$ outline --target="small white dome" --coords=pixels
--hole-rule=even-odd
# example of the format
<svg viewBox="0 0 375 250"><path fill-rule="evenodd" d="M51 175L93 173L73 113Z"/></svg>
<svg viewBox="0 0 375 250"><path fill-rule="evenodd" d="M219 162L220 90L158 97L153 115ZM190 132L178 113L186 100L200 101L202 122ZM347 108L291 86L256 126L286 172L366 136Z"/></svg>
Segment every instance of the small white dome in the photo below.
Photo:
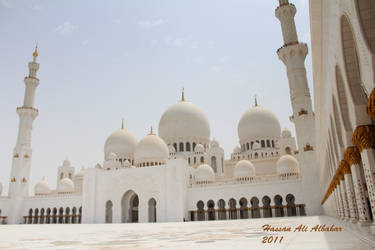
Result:
<svg viewBox="0 0 375 250"><path fill-rule="evenodd" d="M199 143L199 144L196 145L194 151L196 153L204 153L204 149L205 150L203 145Z"/></svg>
<svg viewBox="0 0 375 250"><path fill-rule="evenodd" d="M282 132L282 137L285 138L290 138L291 136L291 131L286 128L284 128Z"/></svg>
<svg viewBox="0 0 375 250"><path fill-rule="evenodd" d="M126 159L123 163L124 167L130 167L131 165L131 163L127 160Z"/></svg>
<svg viewBox="0 0 375 250"><path fill-rule="evenodd" d="M1 196L3 189L2 183L0 183L0 196Z"/></svg>
<svg viewBox="0 0 375 250"><path fill-rule="evenodd" d="M261 149L261 147L260 143L256 142L254 142L252 149L253 150L257 150Z"/></svg>
<svg viewBox="0 0 375 250"><path fill-rule="evenodd" d="M277 170L278 174L294 173L298 173L299 171L299 163L297 160L297 159L290 155L287 154L281 157L280 157L276 164L277 164Z"/></svg>
<svg viewBox="0 0 375 250"><path fill-rule="evenodd" d="M238 146L236 146L233 151L233 153L237 154L240 153L241 153L241 148Z"/></svg>
<svg viewBox="0 0 375 250"><path fill-rule="evenodd" d="M111 152L109 155L108 159L111 160L116 160L117 156L115 153Z"/></svg>
<svg viewBox="0 0 375 250"><path fill-rule="evenodd" d="M195 169L194 173L194 177L195 181L199 182L204 181L213 181L215 178L215 174L213 170L210 165L204 164L202 164Z"/></svg>
<svg viewBox="0 0 375 250"><path fill-rule="evenodd" d="M58 193L70 193L74 192L74 184L72 180L68 178L63 178L59 183L58 190L57 188Z"/></svg>
<svg viewBox="0 0 375 250"><path fill-rule="evenodd" d="M219 143L214 137L213 140L211 142L211 147L214 148L219 147Z"/></svg>
<svg viewBox="0 0 375 250"><path fill-rule="evenodd" d="M210 134L210 129L209 122L204 112L196 105L190 102L186 101L181 101L169 107L162 115L159 124L159 133L160 137L166 141L173 140L176 138L190 138L194 137L209 140Z"/></svg>
<svg viewBox="0 0 375 250"><path fill-rule="evenodd" d="M239 161L235 166L234 170L234 174L235 178L250 177L254 177L255 175L255 168L253 164L248 160L244 160L246 159Z"/></svg>
<svg viewBox="0 0 375 250"><path fill-rule="evenodd" d="M34 191L35 195L40 195L49 194L51 191L51 189L48 183L45 179L45 177L44 177L39 181L37 182L34 188Z"/></svg>
<svg viewBox="0 0 375 250"><path fill-rule="evenodd" d="M250 140L271 137L280 137L280 124L277 118L273 112L268 109L259 106L255 106L244 113L240 119L238 126L238 134L240 142L243 143Z"/></svg>
<svg viewBox="0 0 375 250"><path fill-rule="evenodd" d="M63 162L63 166L65 167L69 167L71 164L69 160L67 159L66 158Z"/></svg>
<svg viewBox="0 0 375 250"><path fill-rule="evenodd" d="M175 146L169 145L168 148L170 154L175 154L176 152L175 148L173 147Z"/></svg>
<svg viewBox="0 0 375 250"><path fill-rule="evenodd" d="M75 178L83 178L84 176L84 169L82 169L75 174Z"/></svg>
<svg viewBox="0 0 375 250"><path fill-rule="evenodd" d="M169 155L169 151L167 146L163 140L158 136L154 134L148 134L137 144L134 155L136 163L145 162L164 162L168 159Z"/></svg>
<svg viewBox="0 0 375 250"><path fill-rule="evenodd" d="M117 157L123 158L128 157L133 157L134 151L138 141L134 134L128 130L124 128L122 128L113 132L107 139L104 146L105 157L105 161L109 159L109 154L111 153L115 153Z"/></svg>

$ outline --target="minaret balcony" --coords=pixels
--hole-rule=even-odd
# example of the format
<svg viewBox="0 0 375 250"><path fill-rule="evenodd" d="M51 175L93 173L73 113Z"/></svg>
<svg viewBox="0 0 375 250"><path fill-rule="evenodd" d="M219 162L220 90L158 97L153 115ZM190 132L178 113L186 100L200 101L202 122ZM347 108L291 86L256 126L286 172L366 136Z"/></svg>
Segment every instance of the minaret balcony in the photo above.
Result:
<svg viewBox="0 0 375 250"><path fill-rule="evenodd" d="M38 114L38 109L31 107L17 107L17 113L20 117L25 116L31 116L32 119L35 119Z"/></svg>
<svg viewBox="0 0 375 250"><path fill-rule="evenodd" d="M304 64L304 61L306 56L308 52L308 47L306 43L301 43L297 42L299 43L288 44L290 45L285 45L277 50L277 53L279 58L287 67L295 65L299 67L301 63Z"/></svg>
<svg viewBox="0 0 375 250"><path fill-rule="evenodd" d="M39 84L39 79L37 77L33 76L28 76L24 78L24 81L26 85L31 85L38 86Z"/></svg>

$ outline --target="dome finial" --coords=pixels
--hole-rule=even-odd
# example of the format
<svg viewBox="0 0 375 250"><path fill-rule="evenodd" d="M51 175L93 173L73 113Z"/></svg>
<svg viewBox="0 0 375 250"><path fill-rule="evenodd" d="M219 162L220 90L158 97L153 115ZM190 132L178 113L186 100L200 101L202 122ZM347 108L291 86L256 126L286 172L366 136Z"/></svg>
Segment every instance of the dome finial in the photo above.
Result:
<svg viewBox="0 0 375 250"><path fill-rule="evenodd" d="M33 53L33 58L34 56L33 60L35 63L37 56L38 58L38 43L36 43L35 49Z"/></svg>
<svg viewBox="0 0 375 250"><path fill-rule="evenodd" d="M124 119L122 119L121 129L124 129Z"/></svg>
<svg viewBox="0 0 375 250"><path fill-rule="evenodd" d="M153 135L153 129L151 125L150 127L150 131L149 135Z"/></svg>
<svg viewBox="0 0 375 250"><path fill-rule="evenodd" d="M182 89L182 94L181 101L185 101L184 92L184 86Z"/></svg>
<svg viewBox="0 0 375 250"><path fill-rule="evenodd" d="M259 106L258 105L257 98L255 94L254 104L255 102L255 107Z"/></svg>

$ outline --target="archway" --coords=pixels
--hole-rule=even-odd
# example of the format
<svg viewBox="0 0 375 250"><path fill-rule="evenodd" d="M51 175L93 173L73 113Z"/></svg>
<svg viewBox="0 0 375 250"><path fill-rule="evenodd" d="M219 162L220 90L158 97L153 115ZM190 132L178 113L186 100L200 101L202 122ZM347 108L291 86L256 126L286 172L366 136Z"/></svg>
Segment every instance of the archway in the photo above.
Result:
<svg viewBox="0 0 375 250"><path fill-rule="evenodd" d="M133 223L138 222L138 213L139 199L137 194L132 190L128 190L123 196L121 202L121 208L122 206L121 215L121 219L122 223Z"/></svg>
<svg viewBox="0 0 375 250"><path fill-rule="evenodd" d="M72 212L72 224L78 223L77 222L77 217L76 219L77 215L77 208L75 207L73 207Z"/></svg>
<svg viewBox="0 0 375 250"><path fill-rule="evenodd" d="M113 205L112 201L108 200L106 203L105 208L105 223L112 223L112 213Z"/></svg>
<svg viewBox="0 0 375 250"><path fill-rule="evenodd" d="M351 26L350 22L344 14L341 18L341 29L342 45L346 74L348 81L349 89L352 97L352 101L353 101L355 105L365 105L367 101L367 97L364 91L365 89L361 81L360 70L359 66L357 50L354 37ZM364 108L364 113L366 113Z"/></svg>
<svg viewBox="0 0 375 250"><path fill-rule="evenodd" d="M208 220L215 220L215 204L213 200L209 200L207 203L208 211Z"/></svg>
<svg viewBox="0 0 375 250"><path fill-rule="evenodd" d="M226 216L225 201L222 199L221 198L218 202L218 219L221 220L226 220Z"/></svg>
<svg viewBox="0 0 375 250"><path fill-rule="evenodd" d="M284 211L282 203L282 197L280 195L276 195L274 198L275 208L275 217L283 217L284 215Z"/></svg>
<svg viewBox="0 0 375 250"><path fill-rule="evenodd" d="M57 210L56 206L53 210L52 223L55 224L57 223Z"/></svg>
<svg viewBox="0 0 375 250"><path fill-rule="evenodd" d="M211 166L214 172L217 173L217 165L216 158L217 157L213 156L211 158Z"/></svg>
<svg viewBox="0 0 375 250"><path fill-rule="evenodd" d="M296 216L296 210L295 199L294 195L290 194L289 193L286 197L287 205L287 215L290 216Z"/></svg>
<svg viewBox="0 0 375 250"><path fill-rule="evenodd" d="M367 44L371 52L371 53L375 54L375 37L373 31L374 28L373 25L375 22L375 2L372 0L357 0L356 3L357 10L360 21L362 31L365 38Z"/></svg>
<svg viewBox="0 0 375 250"><path fill-rule="evenodd" d="M39 220L39 210L40 209L36 208L34 214L34 224L38 224Z"/></svg>
<svg viewBox="0 0 375 250"><path fill-rule="evenodd" d="M46 219L46 223L49 224L51 223L51 216L50 218L51 214L51 209L49 208L47 208L46 214L47 212Z"/></svg>
<svg viewBox="0 0 375 250"><path fill-rule="evenodd" d="M251 207L251 214L252 218L260 218L259 200L257 197L256 197L252 197L251 201L250 199Z"/></svg>
<svg viewBox="0 0 375 250"><path fill-rule="evenodd" d="M348 105L348 101L344 84L342 74L340 69L337 65L335 69L336 79L336 84L338 97L339 101L339 105L338 105L340 109L343 121L344 127L346 131L352 133L353 129L350 122Z"/></svg>
<svg viewBox="0 0 375 250"><path fill-rule="evenodd" d="M232 198L232 199L229 200L229 219L237 219L237 213L236 204L236 200Z"/></svg>
<svg viewBox="0 0 375 250"><path fill-rule="evenodd" d="M205 219L204 204L204 202L200 200L200 201L197 202L197 213L198 221L204 221Z"/></svg>
<svg viewBox="0 0 375 250"><path fill-rule="evenodd" d="M33 209L30 208L29 210L28 221L27 223L30 224L32 224L33 214Z"/></svg>
<svg viewBox="0 0 375 250"><path fill-rule="evenodd" d="M68 206L65 210L65 223L68 224L70 223L70 209Z"/></svg>
<svg viewBox="0 0 375 250"><path fill-rule="evenodd" d="M240 208L240 219L247 219L248 217L248 203L247 199L243 197L244 198L241 198L239 202Z"/></svg>
<svg viewBox="0 0 375 250"><path fill-rule="evenodd" d="M157 221L156 210L156 200L153 198L151 198L148 203L148 214L149 222L155 222Z"/></svg>
<svg viewBox="0 0 375 250"><path fill-rule="evenodd" d="M82 218L82 205L79 209L78 219L78 223L81 224Z"/></svg>
<svg viewBox="0 0 375 250"><path fill-rule="evenodd" d="M44 224L45 220L45 210L43 207L40 212L40 221L39 219L40 223L40 224Z"/></svg>
<svg viewBox="0 0 375 250"><path fill-rule="evenodd" d="M64 222L63 219L64 209L61 207L60 206L58 218L58 223L61 224Z"/></svg>
<svg viewBox="0 0 375 250"><path fill-rule="evenodd" d="M272 217L272 209L270 205L271 201L269 197L268 196L264 196L262 200L263 206L263 217L266 218Z"/></svg>

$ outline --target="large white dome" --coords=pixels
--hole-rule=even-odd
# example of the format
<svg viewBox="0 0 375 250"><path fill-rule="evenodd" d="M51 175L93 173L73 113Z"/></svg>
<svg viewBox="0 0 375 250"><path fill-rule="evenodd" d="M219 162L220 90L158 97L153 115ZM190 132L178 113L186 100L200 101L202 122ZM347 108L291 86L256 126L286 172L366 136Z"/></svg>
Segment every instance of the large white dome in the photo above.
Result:
<svg viewBox="0 0 375 250"><path fill-rule="evenodd" d="M34 188L34 191L36 195L40 195L49 194L51 191L51 189L48 183L45 179L45 177L44 177L39 181L37 182Z"/></svg>
<svg viewBox="0 0 375 250"><path fill-rule="evenodd" d="M297 173L299 172L299 163L297 160L297 159L290 155L287 154L283 156L279 158L279 159L277 162L277 170L278 174Z"/></svg>
<svg viewBox="0 0 375 250"><path fill-rule="evenodd" d="M164 141L158 136L154 134L150 133L142 139L140 141L137 145L135 150L135 154L134 155L136 163L145 162L158 162L163 163L168 159L169 155L169 151L168 147Z"/></svg>
<svg viewBox="0 0 375 250"><path fill-rule="evenodd" d="M213 181L215 177L215 174L213 170L209 165L205 164L201 164L197 169L195 169L194 173L194 177L195 181L199 182L204 181Z"/></svg>
<svg viewBox="0 0 375 250"><path fill-rule="evenodd" d="M256 176L255 175L255 168L251 162L245 159L240 161L235 165L234 174L235 178L252 177Z"/></svg>
<svg viewBox="0 0 375 250"><path fill-rule="evenodd" d="M163 114L160 120L159 125L159 134L164 140L168 141L169 139L173 140L175 138L187 138L195 137L204 139L208 140L210 136L210 128L208 120L201 108L194 104L190 102L186 101L181 101L169 107Z"/></svg>
<svg viewBox="0 0 375 250"><path fill-rule="evenodd" d="M277 118L273 112L268 109L259 106L255 106L244 113L241 118L238 125L238 133L239 139L241 143L254 139L258 139L270 137L280 137L280 124Z"/></svg>
<svg viewBox="0 0 375 250"><path fill-rule="evenodd" d="M120 158L132 158L138 141L134 134L128 130L123 128L122 128L113 132L107 139L104 146L105 157L105 161L109 159L109 155L110 153L114 153Z"/></svg>
<svg viewBox="0 0 375 250"><path fill-rule="evenodd" d="M74 184L72 180L66 177L61 180L60 179L58 190L57 188L58 193L70 193L74 192Z"/></svg>

